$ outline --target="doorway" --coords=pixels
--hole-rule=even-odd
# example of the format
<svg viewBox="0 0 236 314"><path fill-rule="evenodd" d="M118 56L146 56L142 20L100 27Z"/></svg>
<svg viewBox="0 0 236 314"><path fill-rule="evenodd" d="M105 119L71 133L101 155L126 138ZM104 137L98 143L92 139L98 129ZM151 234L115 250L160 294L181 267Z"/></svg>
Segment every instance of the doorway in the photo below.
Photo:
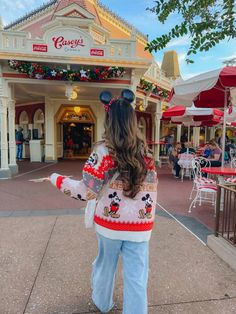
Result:
<svg viewBox="0 0 236 314"><path fill-rule="evenodd" d="M91 149L94 137L94 125L90 123L63 122L63 157L69 159L87 159L91 153Z"/></svg>
<svg viewBox="0 0 236 314"><path fill-rule="evenodd" d="M59 109L55 117L57 125L57 143L58 155L60 158L71 159L87 159L91 153L92 146L96 138L96 118L90 106L74 106L62 105Z"/></svg>

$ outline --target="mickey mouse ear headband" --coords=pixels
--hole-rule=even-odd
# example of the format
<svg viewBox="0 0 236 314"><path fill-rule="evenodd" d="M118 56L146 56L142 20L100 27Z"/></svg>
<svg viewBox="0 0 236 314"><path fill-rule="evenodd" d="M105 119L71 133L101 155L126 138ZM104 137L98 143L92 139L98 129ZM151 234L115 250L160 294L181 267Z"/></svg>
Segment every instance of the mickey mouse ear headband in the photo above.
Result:
<svg viewBox="0 0 236 314"><path fill-rule="evenodd" d="M131 104L134 100L135 96L133 92L132 91L128 89L125 89L121 91L121 96L117 98L113 98L111 93L109 91L105 91L101 92L99 98L103 105L106 112L109 112L110 107L113 102L118 99L123 99L127 101L127 102Z"/></svg>

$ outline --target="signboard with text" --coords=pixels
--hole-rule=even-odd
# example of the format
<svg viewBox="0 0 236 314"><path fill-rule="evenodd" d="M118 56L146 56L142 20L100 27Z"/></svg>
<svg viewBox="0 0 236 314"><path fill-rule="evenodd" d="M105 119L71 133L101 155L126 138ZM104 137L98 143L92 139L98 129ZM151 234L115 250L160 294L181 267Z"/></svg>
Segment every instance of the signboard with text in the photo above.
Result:
<svg viewBox="0 0 236 314"><path fill-rule="evenodd" d="M89 35L79 31L71 29L63 29L59 29L54 31L49 34L48 35L48 51L51 52L58 54L68 55L72 55L89 56L90 46L91 39L90 39Z"/></svg>

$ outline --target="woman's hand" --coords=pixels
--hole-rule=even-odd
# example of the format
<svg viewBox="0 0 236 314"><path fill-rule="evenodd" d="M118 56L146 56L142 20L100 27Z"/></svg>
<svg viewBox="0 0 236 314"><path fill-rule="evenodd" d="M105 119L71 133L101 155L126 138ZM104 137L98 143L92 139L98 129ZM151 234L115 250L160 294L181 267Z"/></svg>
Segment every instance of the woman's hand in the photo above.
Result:
<svg viewBox="0 0 236 314"><path fill-rule="evenodd" d="M27 180L32 182L39 183L49 181L50 181L50 177L41 177L43 178L33 179Z"/></svg>

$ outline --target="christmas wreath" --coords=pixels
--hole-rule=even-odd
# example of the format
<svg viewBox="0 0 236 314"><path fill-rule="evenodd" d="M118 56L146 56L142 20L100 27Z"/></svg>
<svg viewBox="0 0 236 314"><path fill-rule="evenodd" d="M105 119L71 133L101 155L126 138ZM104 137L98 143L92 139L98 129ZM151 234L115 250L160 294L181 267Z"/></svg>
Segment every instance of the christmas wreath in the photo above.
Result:
<svg viewBox="0 0 236 314"><path fill-rule="evenodd" d="M161 98L165 99L169 98L170 93L169 91L162 88L157 85L157 84L149 82L144 79L140 79L140 82L138 88L147 92L151 92L151 93L160 97Z"/></svg>
<svg viewBox="0 0 236 314"><path fill-rule="evenodd" d="M125 72L123 67L117 67L113 66L109 67L98 67L86 69L82 67L76 70L67 69L62 67L58 68L40 64L32 62L19 61L15 60L9 60L8 63L10 68L19 72L26 74L29 78L40 79L52 80L73 81L95 81L104 80L112 78L118 78L123 76Z"/></svg>

